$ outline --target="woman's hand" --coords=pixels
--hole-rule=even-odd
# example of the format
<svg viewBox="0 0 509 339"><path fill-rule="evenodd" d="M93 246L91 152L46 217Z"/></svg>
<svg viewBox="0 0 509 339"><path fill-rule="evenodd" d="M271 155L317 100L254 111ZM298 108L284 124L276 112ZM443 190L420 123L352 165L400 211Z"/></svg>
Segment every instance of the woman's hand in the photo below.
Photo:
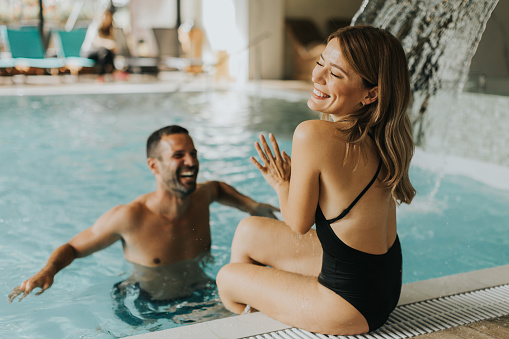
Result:
<svg viewBox="0 0 509 339"><path fill-rule="evenodd" d="M269 137L273 149L275 154L274 156L269 146L263 135L260 135L260 140L261 144L255 141L255 147L263 163L263 166L252 156L251 160L256 167L260 170L264 178L269 184L274 189L277 191L281 185L286 185L289 183L291 174L291 158L284 151L280 152L277 142L273 134L270 132Z"/></svg>

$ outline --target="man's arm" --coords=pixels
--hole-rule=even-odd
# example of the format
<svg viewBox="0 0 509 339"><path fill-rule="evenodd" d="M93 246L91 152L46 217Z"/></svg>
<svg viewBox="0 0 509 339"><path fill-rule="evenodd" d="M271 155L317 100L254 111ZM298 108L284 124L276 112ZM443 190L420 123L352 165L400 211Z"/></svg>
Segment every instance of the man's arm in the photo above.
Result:
<svg viewBox="0 0 509 339"><path fill-rule="evenodd" d="M42 289L35 295L40 295L53 284L53 279L56 273L71 263L76 257L76 251L68 242L53 251L49 258L45 267L31 278L25 281L19 286L15 287L8 297L9 303L13 301L17 296L23 293L19 300L20 301L26 297L33 289L39 287Z"/></svg>
<svg viewBox="0 0 509 339"><path fill-rule="evenodd" d="M47 261L46 265L37 274L26 280L19 286L15 287L8 297L8 301L11 302L22 293L19 302L36 288L42 288L35 295L39 295L52 286L55 275L61 270L73 262L74 259L84 257L109 246L120 238L118 230L122 225L122 221L126 214L124 206L117 206L107 212L99 218L93 226L78 234L67 243L59 247L53 251Z"/></svg>
<svg viewBox="0 0 509 339"><path fill-rule="evenodd" d="M244 195L240 193L233 187L223 182L214 181L216 187L217 193L217 197L215 200L222 204L229 206L234 207L242 211L249 213L250 215L267 217L277 219L273 212L280 210L278 208L268 204L263 203L259 203L255 201L249 197Z"/></svg>

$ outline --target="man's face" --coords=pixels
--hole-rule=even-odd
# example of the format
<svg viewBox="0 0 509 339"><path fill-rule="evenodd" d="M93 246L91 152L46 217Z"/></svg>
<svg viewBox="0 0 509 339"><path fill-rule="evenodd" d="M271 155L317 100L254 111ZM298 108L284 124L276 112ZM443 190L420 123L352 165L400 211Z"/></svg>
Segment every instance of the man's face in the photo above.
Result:
<svg viewBox="0 0 509 339"><path fill-rule="evenodd" d="M161 138L158 148L159 155L156 160L159 165L159 172L162 183L168 191L183 197L185 197L195 191L198 172L199 168L199 164L197 156L197 151L194 146L192 139L188 134L180 133L165 136Z"/></svg>

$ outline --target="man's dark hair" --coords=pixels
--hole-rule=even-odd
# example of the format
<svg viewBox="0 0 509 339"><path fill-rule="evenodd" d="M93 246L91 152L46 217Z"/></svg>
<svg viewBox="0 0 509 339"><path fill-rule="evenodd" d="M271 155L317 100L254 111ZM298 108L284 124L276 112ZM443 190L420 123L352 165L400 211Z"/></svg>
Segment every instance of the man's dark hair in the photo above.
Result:
<svg viewBox="0 0 509 339"><path fill-rule="evenodd" d="M147 158L157 158L156 150L159 143L162 137L169 135L176 134L189 134L188 130L180 126L176 125L170 125L157 130L150 135L148 139L146 148Z"/></svg>

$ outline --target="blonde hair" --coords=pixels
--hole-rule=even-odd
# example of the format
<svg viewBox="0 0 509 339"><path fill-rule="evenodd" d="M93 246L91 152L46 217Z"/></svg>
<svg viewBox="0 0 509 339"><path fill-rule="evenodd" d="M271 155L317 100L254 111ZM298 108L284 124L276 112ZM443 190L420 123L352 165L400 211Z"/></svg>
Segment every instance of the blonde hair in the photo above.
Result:
<svg viewBox="0 0 509 339"><path fill-rule="evenodd" d="M358 144L371 134L375 142L385 170L385 176L381 181L383 185L391 189L392 198L398 203L410 203L416 192L409 179L409 170L410 162L414 152L414 146L410 121L406 111L411 96L409 75L406 57L400 42L387 31L369 26L362 25L345 27L340 29L329 36L328 40L338 39L341 51L346 61L355 72L360 75L366 88L372 88L378 85L378 100L340 119L343 123L341 129L346 137L348 157L351 146L354 150Z"/></svg>

